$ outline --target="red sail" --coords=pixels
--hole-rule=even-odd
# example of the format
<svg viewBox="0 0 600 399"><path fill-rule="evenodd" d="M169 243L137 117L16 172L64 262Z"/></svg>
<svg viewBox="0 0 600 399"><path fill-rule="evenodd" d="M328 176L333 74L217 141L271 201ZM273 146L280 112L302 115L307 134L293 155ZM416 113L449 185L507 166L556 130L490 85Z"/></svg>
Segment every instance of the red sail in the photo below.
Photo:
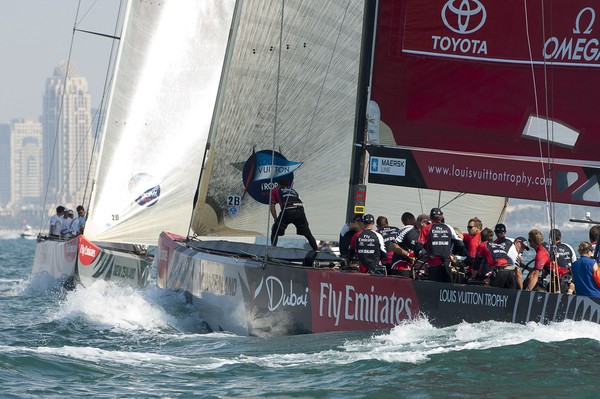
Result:
<svg viewBox="0 0 600 399"><path fill-rule="evenodd" d="M598 189L600 134L597 95L600 91L600 9L595 1L505 2L486 0L449 0L445 1L383 0L379 2L372 82L371 100L378 104L381 116L380 136L386 136L399 147L371 147L370 182L514 197L593 205L600 205L600 193Z"/></svg>

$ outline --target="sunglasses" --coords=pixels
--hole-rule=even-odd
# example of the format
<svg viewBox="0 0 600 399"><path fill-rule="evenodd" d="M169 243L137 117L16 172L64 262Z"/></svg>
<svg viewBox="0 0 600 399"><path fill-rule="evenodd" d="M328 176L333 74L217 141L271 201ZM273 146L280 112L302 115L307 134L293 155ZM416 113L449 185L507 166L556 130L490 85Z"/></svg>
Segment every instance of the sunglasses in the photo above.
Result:
<svg viewBox="0 0 600 399"><path fill-rule="evenodd" d="M477 226L469 226L471 225L467 226L467 230L468 228L469 230L476 227Z"/></svg>

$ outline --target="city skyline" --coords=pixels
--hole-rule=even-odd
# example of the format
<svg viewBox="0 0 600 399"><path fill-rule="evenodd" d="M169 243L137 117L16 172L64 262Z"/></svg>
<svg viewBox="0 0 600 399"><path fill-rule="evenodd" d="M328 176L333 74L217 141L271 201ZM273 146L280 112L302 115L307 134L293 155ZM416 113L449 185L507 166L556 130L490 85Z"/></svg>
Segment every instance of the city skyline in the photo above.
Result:
<svg viewBox="0 0 600 399"><path fill-rule="evenodd" d="M28 0L16 2L5 2L0 13L0 51L5 61L0 64L0 81L3 89L0 93L0 123L10 123L12 119L37 118L42 116L43 96L46 79L53 74L55 67L63 60L68 60L77 9L78 0ZM81 32L76 32L71 52L71 61L77 66L81 75L88 79L90 91L93 99L92 107L98 107L102 94L111 47L116 40ZM82 0L77 25L78 29L113 35L115 28L119 2L98 2L94 0Z"/></svg>

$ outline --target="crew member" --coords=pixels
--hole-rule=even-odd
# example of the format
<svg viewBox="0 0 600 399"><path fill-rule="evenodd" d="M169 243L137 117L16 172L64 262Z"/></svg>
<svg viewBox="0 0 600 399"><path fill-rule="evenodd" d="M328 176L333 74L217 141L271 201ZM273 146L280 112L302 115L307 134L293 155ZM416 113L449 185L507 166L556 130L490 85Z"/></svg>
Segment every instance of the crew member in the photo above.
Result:
<svg viewBox="0 0 600 399"><path fill-rule="evenodd" d="M362 214L355 214L351 222L344 224L340 232L339 242L339 246L340 252L341 257L345 258L349 261L353 260L349 255L349 248L352 241L353 236L357 233L363 230Z"/></svg>
<svg viewBox="0 0 600 399"><path fill-rule="evenodd" d="M522 289L523 288L522 284L523 280L521 267L522 261L522 254L524 250L530 250L527 241L524 237L519 237L514 240L511 238L506 237L507 229L504 223L500 223L495 225L494 231L496 238L495 243L501 245L511 259L513 265L515 265L515 277L517 288Z"/></svg>
<svg viewBox="0 0 600 399"><path fill-rule="evenodd" d="M584 241L579 244L578 251L580 254L580 258L572 264L572 270L575 292L579 295L583 295L596 298L600 298L600 288L597 281L597 278L593 276L598 274L599 266L595 259L593 258L594 250L591 243ZM573 293L572 288L567 291L567 295Z"/></svg>
<svg viewBox="0 0 600 399"><path fill-rule="evenodd" d="M482 242L478 248L474 264L479 271L478 279L492 286L500 288L517 288L516 280L515 266L502 245L493 243L493 238L494 234L491 229L486 228L481 231L481 238Z"/></svg>
<svg viewBox="0 0 600 399"><path fill-rule="evenodd" d="M385 247L386 248L387 258L382 262L388 269L390 265L391 267L393 252L391 249L391 245L396 239L400 231L399 227L391 226L390 227L387 217L383 216L379 216L376 221L377 228L377 232L380 233L383 238Z"/></svg>
<svg viewBox="0 0 600 399"><path fill-rule="evenodd" d="M453 246L455 253L466 253L465 249L462 234L459 237L455 229L443 222L444 218L443 213L440 208L432 208L430 212L430 216L432 223L425 226L421 229L418 241L415 247L416 254L424 247L428 255L428 274L430 280L441 282L453 282L450 256L453 252Z"/></svg>
<svg viewBox="0 0 600 399"><path fill-rule="evenodd" d="M276 247L279 236L283 236L288 225L293 223L297 229L297 234L306 237L311 247L315 252L319 249L316 241L310 230L308 221L305 214L303 204L299 197L298 193L290 186L290 182L286 177L279 180L277 187L272 190L271 198L270 211L275 221L272 228L271 235L271 245ZM281 210L277 217L275 206L278 202Z"/></svg>
<svg viewBox="0 0 600 399"><path fill-rule="evenodd" d="M476 256L478 248L482 241L480 235L482 228L482 223L480 219L475 217L468 221L467 230L467 234L472 237L468 240L467 249L467 256L464 263L468 266L468 272L471 276L471 278L476 278L479 273L474 264L474 260Z"/></svg>
<svg viewBox="0 0 600 399"><path fill-rule="evenodd" d="M364 230L353 237L353 240L350 246L350 255L352 256L356 253L360 262L359 267L360 272L373 274L377 273L380 262L387 258L387 252L381 234L373 230L375 220L373 215L367 214L363 216Z"/></svg>
<svg viewBox="0 0 600 399"><path fill-rule="evenodd" d="M554 246L556 253L556 261L559 268L558 270L561 277L566 274L569 273L572 263L576 261L577 257L573 248L568 244L561 241L561 231L558 229L552 229L549 236L551 242L554 241Z"/></svg>
<svg viewBox="0 0 600 399"><path fill-rule="evenodd" d="M536 252L533 269L529 272L528 279L528 283L526 289L528 291L534 290L537 286L540 275L544 269L550 267L550 255L543 241L543 235L538 229L534 229L529 232L528 237L529 243L531 247Z"/></svg>
<svg viewBox="0 0 600 399"><path fill-rule="evenodd" d="M64 206L58 206L56 209L56 214L52 216L50 220L49 233L49 237L59 238L61 234L62 228L63 215L65 210Z"/></svg>
<svg viewBox="0 0 600 399"><path fill-rule="evenodd" d="M395 241L391 243L390 248L393 252L392 263L388 274L393 274L402 275L406 277L414 277L412 274L412 269L417 255L415 252L415 246L418 240L421 229L425 226L430 223L430 219L428 215L424 214L420 214L417 218L414 224L401 229Z"/></svg>

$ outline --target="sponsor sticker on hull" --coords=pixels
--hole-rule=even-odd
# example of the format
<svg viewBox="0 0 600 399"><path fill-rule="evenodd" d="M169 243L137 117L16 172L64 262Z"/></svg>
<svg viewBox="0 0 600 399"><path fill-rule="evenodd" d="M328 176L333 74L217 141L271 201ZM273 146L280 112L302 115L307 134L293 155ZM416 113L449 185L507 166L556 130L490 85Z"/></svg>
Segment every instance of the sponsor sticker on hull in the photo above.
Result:
<svg viewBox="0 0 600 399"><path fill-rule="evenodd" d="M79 243L79 251L78 249L79 259L80 263L84 266L88 266L94 262L100 252L100 248L95 245L86 239L81 235Z"/></svg>

